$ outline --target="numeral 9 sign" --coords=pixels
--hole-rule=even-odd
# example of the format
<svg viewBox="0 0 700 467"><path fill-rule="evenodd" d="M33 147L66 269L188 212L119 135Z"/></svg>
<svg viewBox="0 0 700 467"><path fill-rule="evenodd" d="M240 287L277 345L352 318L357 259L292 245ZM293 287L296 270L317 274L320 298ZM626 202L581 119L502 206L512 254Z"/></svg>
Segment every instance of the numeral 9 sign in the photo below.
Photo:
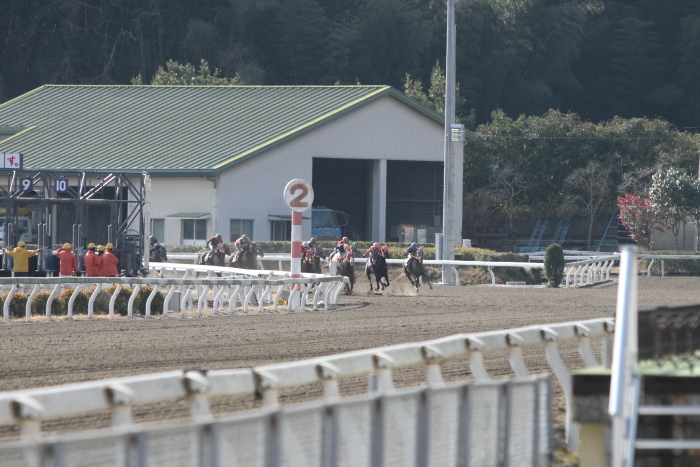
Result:
<svg viewBox="0 0 700 467"><path fill-rule="evenodd" d="M284 198L285 202L289 208L295 211L300 212L307 210L312 205L314 197L313 189L307 181L300 179L294 179L287 183L284 192Z"/></svg>

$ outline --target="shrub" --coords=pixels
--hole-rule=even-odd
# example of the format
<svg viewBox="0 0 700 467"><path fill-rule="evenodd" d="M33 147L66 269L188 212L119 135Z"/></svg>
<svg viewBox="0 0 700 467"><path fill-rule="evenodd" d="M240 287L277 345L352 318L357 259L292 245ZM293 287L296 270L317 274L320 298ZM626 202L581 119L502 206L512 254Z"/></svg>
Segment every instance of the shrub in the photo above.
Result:
<svg viewBox="0 0 700 467"><path fill-rule="evenodd" d="M553 287L559 287L563 279L564 269L565 263L563 250L560 245L553 243L547 247L544 257L544 267L545 275L548 280L548 286Z"/></svg>
<svg viewBox="0 0 700 467"><path fill-rule="evenodd" d="M87 314L89 295L92 291L91 289L86 289L82 289L76 298L73 304L73 314ZM67 313L69 300L74 292L74 288L67 288L59 295L58 299L65 304L66 313ZM89 292L86 294L86 290Z"/></svg>
<svg viewBox="0 0 700 467"><path fill-rule="evenodd" d="M143 286L139 291L135 304L135 309L138 302L138 310L141 314L145 315L146 309L146 305L148 298L152 292L153 288L149 286ZM158 313L163 314L164 300L165 297L161 291L158 291L153 298L151 305L151 316Z"/></svg>
<svg viewBox="0 0 700 467"><path fill-rule="evenodd" d="M46 311L46 304L51 293L51 291L41 291L36 295L32 305L32 314L44 315ZM51 309L51 315L66 315L66 304L61 301L57 294L52 302Z"/></svg>
<svg viewBox="0 0 700 467"><path fill-rule="evenodd" d="M122 287L115 301L115 307L114 305L115 314L118 314L122 316L128 316L128 303L131 296L133 292L133 289L128 287ZM111 298L114 294L116 290L116 284L105 289L105 291L109 297L107 304L108 305ZM134 310L138 312L139 301L139 297L137 294L134 304ZM109 310L107 307L107 311Z"/></svg>
<svg viewBox="0 0 700 467"><path fill-rule="evenodd" d="M22 318L26 316L26 305L28 298L27 294L21 293L15 293L10 304L9 309L9 313L10 317L18 318ZM4 307L5 302L8 295L7 292L0 297L0 307Z"/></svg>

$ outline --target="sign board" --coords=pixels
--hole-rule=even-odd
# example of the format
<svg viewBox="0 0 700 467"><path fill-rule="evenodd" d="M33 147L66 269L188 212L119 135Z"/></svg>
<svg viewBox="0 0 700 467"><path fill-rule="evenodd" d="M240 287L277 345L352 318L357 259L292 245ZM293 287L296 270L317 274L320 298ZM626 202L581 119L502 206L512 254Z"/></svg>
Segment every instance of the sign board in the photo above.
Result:
<svg viewBox="0 0 700 467"><path fill-rule="evenodd" d="M24 192L29 192L33 190L33 179L29 177L23 177L19 179L20 190Z"/></svg>
<svg viewBox="0 0 700 467"><path fill-rule="evenodd" d="M22 154L18 153L0 153L2 157L0 157L0 169L8 169L13 170L22 168Z"/></svg>
<svg viewBox="0 0 700 467"><path fill-rule="evenodd" d="M302 212L310 208L313 202L314 197L314 193L313 189L309 183L302 179L292 179L286 186L284 190L284 200L288 207L294 211L298 212Z"/></svg>
<svg viewBox="0 0 700 467"><path fill-rule="evenodd" d="M55 184L56 192L59 193L63 193L68 191L68 179L58 178L55 180Z"/></svg>

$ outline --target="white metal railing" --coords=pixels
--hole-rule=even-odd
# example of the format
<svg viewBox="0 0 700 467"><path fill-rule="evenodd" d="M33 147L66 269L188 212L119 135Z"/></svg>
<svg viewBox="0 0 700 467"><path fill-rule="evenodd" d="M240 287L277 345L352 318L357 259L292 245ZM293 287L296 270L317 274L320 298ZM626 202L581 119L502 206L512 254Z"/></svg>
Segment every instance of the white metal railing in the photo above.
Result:
<svg viewBox="0 0 700 467"><path fill-rule="evenodd" d="M603 337L609 340L614 330L614 322L611 318L584 321L541 325L505 330L456 335L417 343L396 345L327 356L295 362L261 366L247 369L200 371L178 371L0 393L0 425L19 425L22 441L36 443L42 440L40 428L42 421L101 410L112 410L113 428L128 429L133 423L131 408L136 405L189 397L194 421L211 420L208 397L261 394L264 408L272 409L279 407L278 390L314 383L323 384L323 399L330 402L337 401L340 396L338 379L351 376L368 375L374 383L369 385L379 391L394 391L392 370L409 365L424 364L429 386L444 385L441 369L442 359L468 354L470 370L475 382L488 383L493 381L485 364L484 354L505 349L510 352L510 363L517 379L531 377L524 358L523 347L535 345L544 346L547 361L562 388L567 402L567 442L574 451L577 445L577 427L571 420L572 385L570 373L558 351L558 344L572 339L577 341L579 354L586 367L599 365L589 343L592 337ZM603 351L603 360L607 361L606 344Z"/></svg>
<svg viewBox="0 0 700 467"><path fill-rule="evenodd" d="M89 318L93 317L95 298L109 286L116 285L109 302L109 319L115 319L115 303L124 286L134 287L128 301L127 316L133 317L135 299L142 286L153 287L145 305L145 316L151 316L152 301L157 293L165 292L163 315L168 316L172 296L180 296L179 307L184 317L188 311L193 311L196 303L197 316L202 316L208 304L209 292L213 294L212 309L216 314L227 298L229 313L240 303L245 313L256 304L261 312L265 303L272 303L273 310L277 310L284 292L289 292L288 306L299 302L302 311L310 300L314 311L321 302L325 308L338 303L341 290L348 278L333 276L304 274L302 278L289 278L289 273L282 271L253 271L209 266L177 265L166 263L152 263L150 267L157 271L159 277L136 278L132 277L32 277L0 278L0 290L8 290L3 306L3 322L10 323L10 308L13 297L17 292L30 290L25 307L26 322L31 322L32 308L37 295L42 290L50 291L45 308L46 319L51 321L53 300L62 289L74 289L67 306L67 317L73 317L75 299L82 289L94 287L89 300L87 312ZM168 268L175 278L163 278L162 273ZM206 279L193 277L199 273L207 273ZM183 273L179 279L177 273ZM222 273L221 277L214 276ZM293 300L298 296L300 300Z"/></svg>
<svg viewBox="0 0 700 467"><path fill-rule="evenodd" d="M609 280L610 270L619 257L615 254L607 254L603 256L588 255L584 256L571 255L565 256L565 260L578 260L566 264L565 269L566 277L565 286L583 285ZM504 262L482 261L438 260L424 260L424 264L443 267L447 265L465 267L485 267L491 276L492 286L496 286L496 278L493 269L500 267L532 269L544 269L544 264L532 262ZM279 261L279 268L282 269L282 263L291 261L290 255L280 254L265 255L265 260ZM189 254L172 254L173 259L192 259L197 255ZM456 268L452 268L454 275L455 284L460 285L459 272ZM387 264L403 264L404 259L387 259ZM354 257L354 263L365 263L368 259L360 257ZM536 260L540 257L534 256L530 260Z"/></svg>
<svg viewBox="0 0 700 467"><path fill-rule="evenodd" d="M618 329L614 336L614 341L609 404L608 411L612 418L612 466L617 467L632 465L634 457L634 445L636 412L638 403L639 389L639 380L637 360L637 313L638 309L636 251L635 247L624 247L621 253L619 282L616 312L616 321Z"/></svg>

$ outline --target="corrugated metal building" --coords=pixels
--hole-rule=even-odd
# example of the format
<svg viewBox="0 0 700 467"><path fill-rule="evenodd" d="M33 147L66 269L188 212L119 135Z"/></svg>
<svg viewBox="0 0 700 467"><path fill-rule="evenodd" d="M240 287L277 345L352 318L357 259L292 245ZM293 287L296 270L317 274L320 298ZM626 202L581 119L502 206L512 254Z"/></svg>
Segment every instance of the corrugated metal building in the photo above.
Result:
<svg viewBox="0 0 700 467"><path fill-rule="evenodd" d="M431 241L433 232L441 230L444 118L388 86L193 87L179 86L66 86L48 85L0 105L0 153L23 153L24 170L68 169L113 171L139 170L151 175L150 211L153 233L167 245L201 243L217 231L228 241L246 233L257 240L288 239L290 212L283 200L283 189L290 179L299 178L309 181L315 190L314 206L324 206L349 214L349 222L342 232L354 239L376 240ZM311 212L304 212L303 232L307 239L311 231Z"/></svg>

